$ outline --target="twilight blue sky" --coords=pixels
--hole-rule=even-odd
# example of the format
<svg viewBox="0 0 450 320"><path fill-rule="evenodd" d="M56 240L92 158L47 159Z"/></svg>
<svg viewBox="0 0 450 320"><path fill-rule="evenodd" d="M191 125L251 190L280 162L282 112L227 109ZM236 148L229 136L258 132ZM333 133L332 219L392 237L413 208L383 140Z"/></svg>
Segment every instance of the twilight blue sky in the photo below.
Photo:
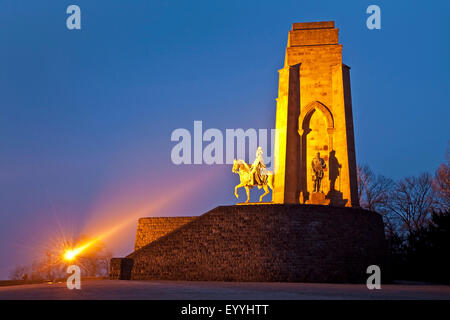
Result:
<svg viewBox="0 0 450 320"><path fill-rule="evenodd" d="M278 82L277 70L282 67L288 32L293 22L335 20L343 47L343 61L350 66L357 156L357 163L368 163L375 172L397 179L427 171L433 172L444 159L449 137L449 96L450 2L446 1L174 1L98 1L76 0L31 1L0 0L0 279L5 278L13 265L31 262L33 254L60 232L79 234L107 222L114 208L126 208L115 216L120 220L128 209L138 211L156 199L168 194L171 187L191 189L189 197L171 200L171 204L156 212L145 212L140 215L197 215L218 205L235 203L232 188L239 181L227 165L205 166L175 166L170 161L171 133L176 128L193 129L193 120L202 120L204 128L273 128ZM118 245L104 241L119 256L132 251L135 223L124 229ZM66 9L71 3L81 6L82 30L69 31L66 27ZM381 30L367 30L365 22L368 16L365 11L370 3L381 6ZM193 181L206 174L208 178L201 186L191 187Z"/></svg>

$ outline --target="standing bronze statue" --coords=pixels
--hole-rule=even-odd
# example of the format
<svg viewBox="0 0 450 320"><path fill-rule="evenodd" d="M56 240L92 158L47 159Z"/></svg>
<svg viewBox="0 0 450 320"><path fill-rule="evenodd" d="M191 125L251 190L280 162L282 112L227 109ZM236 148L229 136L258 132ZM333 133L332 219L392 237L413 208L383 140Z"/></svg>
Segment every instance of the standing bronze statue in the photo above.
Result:
<svg viewBox="0 0 450 320"><path fill-rule="evenodd" d="M321 184L324 174L324 169L326 168L326 164L324 160L325 159L320 158L320 154L318 151L315 158L314 157L311 164L312 168L312 170L313 176L312 174L312 179L314 183L314 188L313 192L320 192Z"/></svg>

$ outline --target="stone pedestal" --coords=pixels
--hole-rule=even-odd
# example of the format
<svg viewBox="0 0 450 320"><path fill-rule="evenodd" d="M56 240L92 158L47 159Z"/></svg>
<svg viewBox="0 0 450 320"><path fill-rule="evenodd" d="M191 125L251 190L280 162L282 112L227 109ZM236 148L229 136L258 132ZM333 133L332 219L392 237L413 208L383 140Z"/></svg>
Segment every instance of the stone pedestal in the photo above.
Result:
<svg viewBox="0 0 450 320"><path fill-rule="evenodd" d="M328 205L330 204L330 200L328 199L326 199L326 195L324 193L318 192L313 192L312 194L311 192L310 199L305 203L309 204L318 205Z"/></svg>
<svg viewBox="0 0 450 320"><path fill-rule="evenodd" d="M220 206L200 216L188 223L170 232L135 251L122 260L113 259L111 265L111 278L118 279L147 280L241 281L336 282L365 282L367 278L366 270L369 265L376 264L385 272L384 257L384 232L381 214L357 208L310 205L253 204L255 205Z"/></svg>

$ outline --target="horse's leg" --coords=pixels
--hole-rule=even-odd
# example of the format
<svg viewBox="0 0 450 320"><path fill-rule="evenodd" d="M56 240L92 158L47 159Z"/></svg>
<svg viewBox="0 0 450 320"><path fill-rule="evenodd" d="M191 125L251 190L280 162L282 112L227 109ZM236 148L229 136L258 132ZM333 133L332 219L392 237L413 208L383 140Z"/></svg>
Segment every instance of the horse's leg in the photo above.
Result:
<svg viewBox="0 0 450 320"><path fill-rule="evenodd" d="M235 187L235 194L236 198L239 198L239 196L237 192L238 189L244 185L241 184L243 183L239 184Z"/></svg>
<svg viewBox="0 0 450 320"><path fill-rule="evenodd" d="M269 193L269 189L268 189L267 185L263 185L264 191L265 191L260 197L259 202L262 202L263 197Z"/></svg>
<svg viewBox="0 0 450 320"><path fill-rule="evenodd" d="M249 189L249 187L247 186L245 186L246 194L247 194L247 198L246 203L248 203L250 198Z"/></svg>

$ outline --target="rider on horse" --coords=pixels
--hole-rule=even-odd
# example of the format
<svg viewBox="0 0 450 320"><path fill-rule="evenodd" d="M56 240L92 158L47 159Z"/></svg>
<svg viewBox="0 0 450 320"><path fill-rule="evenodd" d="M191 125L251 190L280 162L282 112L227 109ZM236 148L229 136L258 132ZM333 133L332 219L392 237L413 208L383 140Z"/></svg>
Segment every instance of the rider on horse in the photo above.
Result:
<svg viewBox="0 0 450 320"><path fill-rule="evenodd" d="M252 165L247 164L244 160L238 160L234 159L233 165L232 172L239 174L240 178L240 183L235 186L235 194L236 198L240 198L237 192L239 188L244 187L247 195L247 199L244 203L248 203L250 199L249 189L256 185L259 189L263 188L265 192L259 197L259 202L261 202L265 195L269 194L269 188L273 190L274 175L272 171L267 170L262 156L263 152L262 148L258 147L256 154L256 158Z"/></svg>
<svg viewBox="0 0 450 320"><path fill-rule="evenodd" d="M256 157L251 167L251 184L255 186L255 180L258 187L259 188L261 188L261 184L262 185L266 182L267 178L266 169L265 171L266 166L263 159L263 150L261 147L257 147Z"/></svg>

